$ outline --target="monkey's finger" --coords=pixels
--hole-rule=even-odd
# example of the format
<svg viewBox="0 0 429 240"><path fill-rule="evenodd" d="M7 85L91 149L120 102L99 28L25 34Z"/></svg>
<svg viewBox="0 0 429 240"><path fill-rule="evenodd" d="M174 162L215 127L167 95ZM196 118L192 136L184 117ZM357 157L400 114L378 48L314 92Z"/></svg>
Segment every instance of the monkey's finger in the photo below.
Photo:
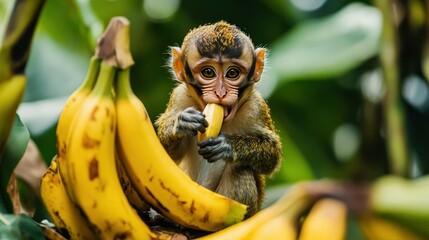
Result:
<svg viewBox="0 0 429 240"><path fill-rule="evenodd" d="M209 126L208 125L208 123L204 116L200 114L192 114L184 112L179 115L179 119L178 120L180 121L192 123L197 123L202 125L205 127Z"/></svg>
<svg viewBox="0 0 429 240"><path fill-rule="evenodd" d="M218 138L209 138L204 140L197 144L200 148L204 148L209 146L213 146L220 143L220 139Z"/></svg>

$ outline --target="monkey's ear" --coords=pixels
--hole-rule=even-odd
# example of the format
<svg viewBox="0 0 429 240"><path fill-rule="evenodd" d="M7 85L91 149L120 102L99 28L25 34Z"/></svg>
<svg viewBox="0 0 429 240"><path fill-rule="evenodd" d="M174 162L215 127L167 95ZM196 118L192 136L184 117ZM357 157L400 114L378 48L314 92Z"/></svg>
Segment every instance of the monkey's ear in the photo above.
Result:
<svg viewBox="0 0 429 240"><path fill-rule="evenodd" d="M185 80L184 75L184 68L182 60L182 52L180 48L178 47L171 47L171 67L174 74L179 81L183 81Z"/></svg>
<svg viewBox="0 0 429 240"><path fill-rule="evenodd" d="M265 59L266 49L264 48L257 48L255 51L255 57L256 55L255 62L255 69L253 78L252 78L254 82L258 82L260 80L264 67L265 63Z"/></svg>

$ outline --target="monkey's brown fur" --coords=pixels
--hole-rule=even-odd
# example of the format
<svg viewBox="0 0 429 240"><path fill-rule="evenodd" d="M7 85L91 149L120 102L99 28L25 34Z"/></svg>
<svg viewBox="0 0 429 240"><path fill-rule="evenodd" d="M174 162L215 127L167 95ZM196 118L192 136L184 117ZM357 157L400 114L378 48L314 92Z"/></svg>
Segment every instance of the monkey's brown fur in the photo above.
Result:
<svg viewBox="0 0 429 240"><path fill-rule="evenodd" d="M249 38L236 27L222 21L212 25L208 25L192 30L185 38L182 47L182 55L176 57L180 63L175 66L173 61L173 70L180 82L171 94L169 102L165 111L156 121L159 139L172 158L192 179L205 187L249 206L248 218L258 211L264 198L265 184L265 175L270 175L279 167L282 156L282 145L271 118L268 105L254 87L254 82L259 81L259 76L246 76L247 80L239 88L237 101L233 103L237 108L234 117L222 126L221 132L226 137L226 141L231 147L231 159L216 161L212 163L208 162L198 154L197 137L177 133L176 128L179 113L190 107L200 111L204 108L205 102L201 94L202 90L195 84L191 84L191 76L186 75L184 67L190 56L203 58L205 53L207 57L221 55L231 57L231 52L241 54L237 58L245 60L254 65L257 60L257 54ZM263 63L261 68L257 66L255 71L262 71ZM244 54L250 49L251 55ZM192 52L197 48L198 52ZM196 72L192 68L192 73Z"/></svg>

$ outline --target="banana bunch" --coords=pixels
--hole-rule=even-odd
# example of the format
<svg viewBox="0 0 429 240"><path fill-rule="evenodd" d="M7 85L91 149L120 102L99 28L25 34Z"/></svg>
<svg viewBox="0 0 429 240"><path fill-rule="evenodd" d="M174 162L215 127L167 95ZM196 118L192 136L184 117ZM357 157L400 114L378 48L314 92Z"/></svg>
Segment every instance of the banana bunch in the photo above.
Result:
<svg viewBox="0 0 429 240"><path fill-rule="evenodd" d="M159 141L153 126L143 104L133 93L130 84L129 69L119 71L115 89L116 93L117 129L117 150L124 167L130 178L133 185L149 204L171 220L185 227L209 231L216 231L242 221L247 211L247 206L206 189L195 182L179 168L169 156Z"/></svg>
<svg viewBox="0 0 429 240"><path fill-rule="evenodd" d="M370 212L383 218L382 220L373 222L377 222L383 221L383 226L398 225L406 231L409 230L421 236L425 239L429 238L429 230L427 227L429 220L429 193L428 189L429 183L429 175L424 176L416 179L407 179L397 176L384 176L377 180L370 188L369 207ZM416 239L414 238L406 238L409 239Z"/></svg>
<svg viewBox="0 0 429 240"><path fill-rule="evenodd" d="M347 206L341 201L329 198L321 198L328 192L323 190L316 192L306 184L298 184L291 190L275 203L259 212L253 216L235 225L225 229L200 238L197 240L219 240L223 239L248 240L268 239L273 240L300 240L315 239L319 240L328 239L330 240L345 239L347 216ZM311 209L307 216L304 215L310 207Z"/></svg>
<svg viewBox="0 0 429 240"><path fill-rule="evenodd" d="M95 55L91 60L85 81L69 98L60 116L57 128L57 153L41 181L41 196L45 206L58 229L72 239L170 239L173 235L152 231L137 214L149 208L148 203L171 220L186 227L209 231L216 231L242 221L247 211L247 206L210 191L194 182L180 169L168 155L159 141L142 102L132 92L129 76L130 68L128 39L129 31L129 22L123 18L114 18L99 42ZM218 130L210 130L211 134L217 135L222 121L210 125ZM214 116L223 115L223 109L217 106Z"/></svg>
<svg viewBox="0 0 429 240"><path fill-rule="evenodd" d="M27 80L25 75L17 74L9 78L10 79L2 80L0 78L0 155L6 142L15 118L16 111L21 101L24 94Z"/></svg>

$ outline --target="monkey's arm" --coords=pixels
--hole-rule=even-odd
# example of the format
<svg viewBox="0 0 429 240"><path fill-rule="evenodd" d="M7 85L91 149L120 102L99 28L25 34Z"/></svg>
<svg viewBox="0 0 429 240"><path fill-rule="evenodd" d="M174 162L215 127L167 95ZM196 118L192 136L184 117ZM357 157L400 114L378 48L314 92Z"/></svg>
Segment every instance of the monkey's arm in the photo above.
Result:
<svg viewBox="0 0 429 240"><path fill-rule="evenodd" d="M238 168L249 169L256 173L265 174L271 174L279 166L282 156L282 149L280 139L276 132L270 116L268 106L260 100L253 103L259 106L258 116L249 117L254 123L250 128L246 125L248 129L242 129L241 134L222 134L216 138L210 138L200 143L199 154L210 162L213 162L222 159L232 163L232 165Z"/></svg>
<svg viewBox="0 0 429 240"><path fill-rule="evenodd" d="M165 112L159 117L155 123L158 128L158 136L161 143L169 154L176 162L181 159L187 150L187 146L197 134L197 132L204 132L208 124L201 112L192 107L192 101L186 97L186 93L183 92L182 86L178 86L173 92L171 96Z"/></svg>

